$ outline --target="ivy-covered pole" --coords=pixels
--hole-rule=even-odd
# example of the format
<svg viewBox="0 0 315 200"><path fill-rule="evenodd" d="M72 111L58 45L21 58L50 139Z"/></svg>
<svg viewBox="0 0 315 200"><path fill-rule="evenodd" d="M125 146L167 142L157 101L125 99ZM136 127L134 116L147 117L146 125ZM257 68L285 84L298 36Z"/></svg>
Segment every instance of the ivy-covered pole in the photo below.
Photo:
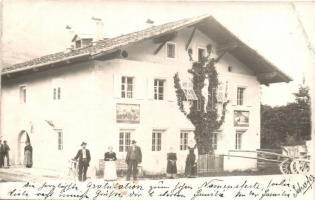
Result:
<svg viewBox="0 0 315 200"><path fill-rule="evenodd" d="M190 58L192 62L192 67L187 71L192 75L192 79L193 89L198 100L191 102L190 106L189 111L186 111L184 107L185 95L180 83L180 79L177 72L174 76L174 85L176 93L177 99L177 103L180 110L191 122L195 127L195 131L194 131L196 143L197 143L198 153L201 155L210 153L213 153L212 141L211 139L214 133L218 131L223 123L225 118L226 108L228 101L226 101L219 103L217 99L217 92L219 83L218 78L218 74L215 65L223 55L224 53L220 55L217 59L211 58L212 52L212 46L208 44L207 48L208 56L203 58L201 61L195 62L192 59L192 50L190 49L188 50ZM208 83L207 93L208 94L203 94L203 90L207 82ZM222 107L221 115L219 117L218 108L219 106L223 106ZM206 99L205 95L208 97Z"/></svg>

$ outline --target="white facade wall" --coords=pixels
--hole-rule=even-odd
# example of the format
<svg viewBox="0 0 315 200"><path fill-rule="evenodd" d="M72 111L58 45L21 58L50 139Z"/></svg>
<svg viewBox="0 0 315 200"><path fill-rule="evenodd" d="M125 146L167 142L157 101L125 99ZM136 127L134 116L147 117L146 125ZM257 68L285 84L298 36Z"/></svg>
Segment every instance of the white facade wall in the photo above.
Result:
<svg viewBox="0 0 315 200"><path fill-rule="evenodd" d="M166 164L166 154L170 146L176 150L179 158L178 163L178 168L181 173L184 169L184 164L187 151L179 151L180 131L191 131L189 138L193 139L193 126L178 109L173 84L173 75L178 71L182 80L189 77L187 70L190 66L185 46L192 29L186 29L178 32L177 36L173 41L176 45L176 59L166 58L166 50L165 46L154 56L154 52L160 44L154 44L152 40L146 40L125 48L129 55L127 59L117 59L105 61L90 61L44 72L40 72L12 80L4 84L2 95L2 134L11 147L11 157L17 163L21 160L18 155L18 140L19 134L23 129L29 133L34 152L34 167L54 168L65 169L66 162L74 156L82 141L86 141L92 155L91 168L98 167L98 163L109 146L113 146L118 155L118 159L124 159L125 153L118 152L119 130L132 130L132 138L138 141L143 153L143 168L153 173L165 172ZM228 81L228 94L230 101L225 122L222 128L222 132L218 134L218 147L215 154L226 154L235 149L235 132L239 129L246 130L242 138L242 150L255 150L260 147L260 85L252 71L230 55L226 54L217 65L220 81L224 82ZM116 123L116 103L140 104L140 124ZM134 76L134 99L120 99L120 86L121 76ZM190 45L194 52L195 59L197 59L197 47L205 47L214 41L197 31ZM166 80L165 95L165 100L159 101L153 99L153 82L155 78ZM233 116L234 110L240 110L249 111L249 127L235 127L233 123ZM160 152L151 152L152 130L163 130L162 139L162 148ZM57 150L57 133L45 120L51 121L56 127L63 130L64 150ZM238 86L245 87L245 104L241 106L236 106L236 90ZM22 105L19 101L19 85L25 85L27 89L27 103ZM235 161L233 157L225 157L224 166L225 170L233 170ZM53 87L61 86L61 100L52 100ZM247 162L245 169L256 167L256 160ZM228 72L228 66L232 66L232 72Z"/></svg>

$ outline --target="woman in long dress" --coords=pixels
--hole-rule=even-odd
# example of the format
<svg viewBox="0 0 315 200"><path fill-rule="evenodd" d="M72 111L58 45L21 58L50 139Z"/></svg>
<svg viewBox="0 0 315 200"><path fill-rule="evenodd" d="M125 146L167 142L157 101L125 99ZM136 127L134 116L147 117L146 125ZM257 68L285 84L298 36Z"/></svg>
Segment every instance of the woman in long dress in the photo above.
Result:
<svg viewBox="0 0 315 200"><path fill-rule="evenodd" d="M105 153L104 158L105 163L104 172L104 179L109 181L112 180L116 180L117 178L116 166L115 161L117 160L115 151L114 153L113 150L113 149L110 145L110 147L108 147L108 152Z"/></svg>
<svg viewBox="0 0 315 200"><path fill-rule="evenodd" d="M27 168L31 168L33 163L32 162L32 156L33 150L31 144L30 146L30 142L26 142L26 145L24 149L24 163Z"/></svg>
<svg viewBox="0 0 315 200"><path fill-rule="evenodd" d="M175 177L177 173L177 165L176 167L177 156L175 152L173 152L173 148L171 147L169 151L169 153L167 153L167 170L166 170L169 177L171 178L175 178Z"/></svg>
<svg viewBox="0 0 315 200"><path fill-rule="evenodd" d="M189 152L186 159L185 172L186 177L190 177L189 178L197 176L196 175L196 156L194 152L195 147L196 149L196 144L194 147L189 147L188 145L188 150Z"/></svg>

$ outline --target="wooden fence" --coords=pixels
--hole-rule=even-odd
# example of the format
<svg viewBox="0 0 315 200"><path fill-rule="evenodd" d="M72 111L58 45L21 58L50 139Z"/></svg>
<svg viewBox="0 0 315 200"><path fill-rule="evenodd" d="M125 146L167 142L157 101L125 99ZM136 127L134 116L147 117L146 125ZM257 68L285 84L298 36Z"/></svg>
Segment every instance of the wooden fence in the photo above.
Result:
<svg viewBox="0 0 315 200"><path fill-rule="evenodd" d="M206 154L204 155L200 155L198 156L197 167L197 173L200 174L212 172L218 172L223 171L223 165L224 157L220 155L216 155Z"/></svg>
<svg viewBox="0 0 315 200"><path fill-rule="evenodd" d="M257 155L258 159L257 163L257 168L260 169L268 169L272 168L275 169L279 169L279 163L282 160L281 157L281 156L270 154L266 154L258 152ZM278 154L282 154L282 150L280 149L258 149L258 151L262 151L274 153ZM269 160L274 160L275 162L266 161ZM259 159L260 158L264 158L262 159ZM263 159L267 159L265 160L263 160ZM278 162L275 161L280 161Z"/></svg>

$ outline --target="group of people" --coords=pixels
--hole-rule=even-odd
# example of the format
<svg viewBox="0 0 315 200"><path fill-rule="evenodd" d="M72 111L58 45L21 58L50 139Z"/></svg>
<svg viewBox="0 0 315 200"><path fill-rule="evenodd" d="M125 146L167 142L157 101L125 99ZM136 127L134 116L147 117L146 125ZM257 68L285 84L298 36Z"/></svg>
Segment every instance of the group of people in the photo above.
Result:
<svg viewBox="0 0 315 200"><path fill-rule="evenodd" d="M126 180L129 181L132 174L133 180L137 179L138 166L142 161L142 155L141 148L137 145L135 140L132 140L131 145L127 150L127 153L125 161L127 165L127 175ZM90 151L86 147L87 143L82 141L81 148L73 159L74 160L78 161L78 177L79 181L85 181L87 178L87 172L91 158ZM116 165L115 162L117 159L116 154L113 150L113 147L109 146L107 151L104 155L104 163L105 161L104 170L104 179L108 181L112 181L117 179ZM188 147L189 151L186 159L185 172L186 177L194 177L196 173L196 157L194 151L196 145L193 147ZM177 160L177 156L172 147L170 150L167 154L167 167L166 172L170 178L175 178L177 171L177 166L176 164Z"/></svg>
<svg viewBox="0 0 315 200"><path fill-rule="evenodd" d="M142 161L142 154L141 149L140 147L136 145L136 141L134 139L131 146L128 149L126 158L126 162L128 166L127 173L127 180L130 180L131 174L132 174L134 180L138 179L137 178L137 170L138 166ZM87 178L87 169L88 169L91 158L91 156L90 151L86 148L87 144L86 142L82 142L81 147L81 148L73 159L78 161L78 177L79 181L85 181ZM108 152L105 153L104 156L105 165L104 170L104 179L107 180L116 180L117 178L116 166L115 162L117 159L115 151L114 153L112 147L108 147Z"/></svg>
<svg viewBox="0 0 315 200"><path fill-rule="evenodd" d="M194 152L196 145L192 146L194 147L187 147L189 152L186 158L185 167L185 176L189 178L191 178L195 177L197 173L196 156ZM167 174L170 178L175 178L175 177L177 173L177 164L176 166L177 156L175 152L174 153L172 146L169 151L169 153L167 153L167 166L166 170Z"/></svg>
<svg viewBox="0 0 315 200"><path fill-rule="evenodd" d="M0 168L1 168L5 167L5 162L6 164L6 168L7 167L11 166L10 165L9 153L10 149L9 145L8 145L6 140L3 141L3 144L1 139L0 142ZM6 158L6 162L5 161Z"/></svg>
<svg viewBox="0 0 315 200"><path fill-rule="evenodd" d="M5 167L9 168L10 166L10 160L9 153L10 149L9 145L8 145L6 140L3 141L3 144L1 139L0 141L0 168L4 168ZM26 141L26 145L24 148L24 163L25 167L30 168L31 168L33 163L32 162L32 146L31 146L29 141Z"/></svg>

